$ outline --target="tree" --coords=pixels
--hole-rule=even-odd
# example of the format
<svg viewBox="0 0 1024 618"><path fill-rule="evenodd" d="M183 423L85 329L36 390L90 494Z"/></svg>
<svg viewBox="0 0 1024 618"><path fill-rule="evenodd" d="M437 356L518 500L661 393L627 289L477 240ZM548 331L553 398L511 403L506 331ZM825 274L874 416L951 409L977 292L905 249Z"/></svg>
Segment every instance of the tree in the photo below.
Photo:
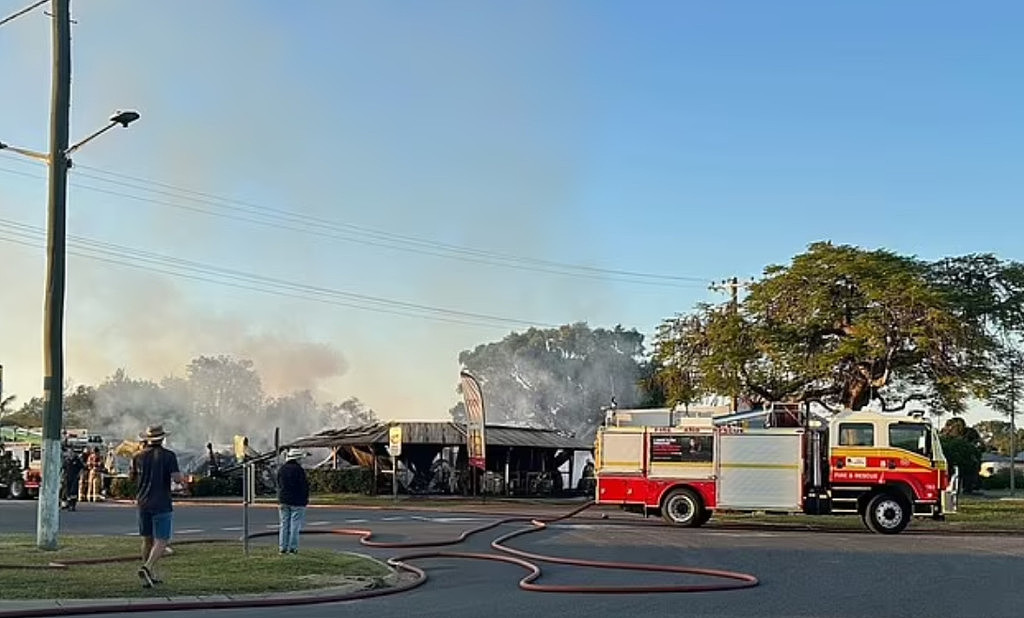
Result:
<svg viewBox="0 0 1024 618"><path fill-rule="evenodd" d="M78 385L75 389L64 393L63 404L65 413L64 422L65 426L78 426L88 424L94 412L95 388L85 385Z"/></svg>
<svg viewBox="0 0 1024 618"><path fill-rule="evenodd" d="M633 406L640 400L643 356L643 335L634 330L591 328L583 322L545 330L532 328L522 333L512 333L500 341L481 345L459 354L460 363L481 381L488 423L528 426L556 429L585 438L592 436L601 418L601 409L615 401L622 406ZM449 411L457 421L465 421L465 411L461 402Z"/></svg>
<svg viewBox="0 0 1024 618"><path fill-rule="evenodd" d="M37 396L24 403L18 411L5 417L5 423L25 427L39 427L42 423L42 414L44 406L44 402L42 398Z"/></svg>
<svg viewBox="0 0 1024 618"><path fill-rule="evenodd" d="M657 376L672 401L684 401L702 394L739 394L757 401L819 401L824 405L860 409L874 400L888 410L903 409L910 401L919 400L942 412L962 413L969 397L991 398L999 371L998 360L1010 344L999 334L1021 329L1021 313L1009 305L1024 296L1024 281L1019 264L1005 264L991 257L970 256L931 263L885 251L816 243L786 266L770 265L734 310L702 304L691 314L674 318L656 341L654 359L658 366ZM985 278L974 274L986 265Z"/></svg>
<svg viewBox="0 0 1024 618"><path fill-rule="evenodd" d="M975 426L983 445L984 450L1007 456L1011 455L1010 422L992 420L979 422ZM1024 428L1018 428L1016 444L1019 450L1024 447Z"/></svg>
<svg viewBox="0 0 1024 618"><path fill-rule="evenodd" d="M940 441L949 466L959 468L964 488L971 491L980 488L980 479L979 475L984 447L983 441L978 431L968 426L963 418L950 418L945 424L940 433Z"/></svg>
<svg viewBox="0 0 1024 618"><path fill-rule="evenodd" d="M16 399L16 395L10 395L0 400L0 420L3 420L8 413L11 406Z"/></svg>
<svg viewBox="0 0 1024 618"><path fill-rule="evenodd" d="M261 379L250 360L237 360L227 356L208 357L200 356L190 362L186 370L188 386L192 401L192 414L215 435L231 435L236 432L245 433L244 428L250 427L259 422L264 410L265 402Z"/></svg>

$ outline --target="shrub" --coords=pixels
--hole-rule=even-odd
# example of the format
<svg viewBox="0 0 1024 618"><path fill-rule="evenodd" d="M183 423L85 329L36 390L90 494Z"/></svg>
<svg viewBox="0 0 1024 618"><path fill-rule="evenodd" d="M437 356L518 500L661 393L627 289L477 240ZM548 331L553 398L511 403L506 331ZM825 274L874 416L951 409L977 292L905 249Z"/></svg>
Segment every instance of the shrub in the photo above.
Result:
<svg viewBox="0 0 1024 618"><path fill-rule="evenodd" d="M137 492L137 484L128 478L114 478L111 482L109 490L109 497L117 499L135 499Z"/></svg>
<svg viewBox="0 0 1024 618"><path fill-rule="evenodd" d="M240 476L227 477L229 478L215 477L195 477L189 487L191 495L195 497L209 497L242 496L242 480Z"/></svg>
<svg viewBox="0 0 1024 618"><path fill-rule="evenodd" d="M361 467L352 467L338 470L322 469L314 469L307 472L311 493L349 493L370 494L373 486L373 474L369 468Z"/></svg>

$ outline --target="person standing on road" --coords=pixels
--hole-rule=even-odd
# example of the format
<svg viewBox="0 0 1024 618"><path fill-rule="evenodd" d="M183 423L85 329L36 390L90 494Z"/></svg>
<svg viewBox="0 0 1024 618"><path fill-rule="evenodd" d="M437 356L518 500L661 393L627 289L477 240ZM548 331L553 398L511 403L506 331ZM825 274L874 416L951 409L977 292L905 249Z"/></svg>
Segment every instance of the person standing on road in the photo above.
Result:
<svg viewBox="0 0 1024 618"><path fill-rule="evenodd" d="M88 455L88 498L90 502L96 502L102 499L101 493L102 485L103 461L98 447L94 447L93 451Z"/></svg>
<svg viewBox="0 0 1024 618"><path fill-rule="evenodd" d="M300 534L304 523L305 513L309 500L309 487L306 472L298 462L305 455L301 450L291 449L287 452L285 463L278 469L277 476L279 511L279 550L280 554L297 553Z"/></svg>
<svg viewBox="0 0 1024 618"><path fill-rule="evenodd" d="M77 502L79 478L85 466L81 458L75 450L68 446L62 466L63 481L62 485L63 491L63 507L70 511L75 511Z"/></svg>
<svg viewBox="0 0 1024 618"><path fill-rule="evenodd" d="M155 573L155 564L164 554L171 536L173 511L171 496L171 481L184 484L185 480L179 469L178 461L175 453L162 446L166 435L161 425L149 426L140 438L146 446L132 458L130 478L137 484L136 502L138 513L139 533L143 540L142 563L137 572L144 588L150 588L155 584L162 583Z"/></svg>

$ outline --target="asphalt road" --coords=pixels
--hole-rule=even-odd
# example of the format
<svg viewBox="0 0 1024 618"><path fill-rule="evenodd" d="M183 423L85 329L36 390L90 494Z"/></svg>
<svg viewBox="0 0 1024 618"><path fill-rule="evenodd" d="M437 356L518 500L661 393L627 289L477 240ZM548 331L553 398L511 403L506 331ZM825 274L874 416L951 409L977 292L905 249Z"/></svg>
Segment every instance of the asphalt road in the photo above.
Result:
<svg viewBox="0 0 1024 618"><path fill-rule="evenodd" d="M575 616L798 616L802 617L1019 616L1021 612L1015 589L1024 556L1024 537L903 535L887 537L865 533L818 533L774 531L687 530L646 526L611 526L591 521L563 525L511 542L514 546L542 553L579 558L676 564L749 572L760 578L761 585L753 589L713 593L649 595L570 595L521 592L515 585L524 572L511 565L443 559L421 561L431 579L423 587L400 595L343 604L303 607L293 611L312 618L357 615L461 618L491 615L504 617ZM308 527L366 527L380 532L382 540L446 537L489 520L488 515L399 511L373 511L332 508L310 510L307 520ZM207 536L231 537L240 533L240 507L176 507L176 538ZM134 512L129 508L107 505L83 505L78 513L62 513L62 525L68 533L134 534ZM670 576L630 572L584 570L542 563L547 583L647 584L676 582ZM0 532L33 532L35 503L0 502ZM302 542L348 549L384 558L399 552L369 550L352 540L310 536ZM278 618L285 609L198 612L216 618ZM277 512L267 508L251 509L253 529L273 530ZM457 549L486 552L488 542L502 531L494 531ZM174 612L159 615L184 618L198 615Z"/></svg>

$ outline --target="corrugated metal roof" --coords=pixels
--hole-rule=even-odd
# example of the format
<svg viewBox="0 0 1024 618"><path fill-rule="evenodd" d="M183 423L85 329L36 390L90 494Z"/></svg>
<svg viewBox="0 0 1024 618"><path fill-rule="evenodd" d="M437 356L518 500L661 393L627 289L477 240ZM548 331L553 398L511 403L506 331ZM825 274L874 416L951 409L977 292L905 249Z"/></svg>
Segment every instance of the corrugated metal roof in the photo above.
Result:
<svg viewBox="0 0 1024 618"><path fill-rule="evenodd" d="M298 448L310 448L378 444L386 445L389 441L389 428L396 425L402 425L404 443L454 446L465 444L466 438L464 426L449 421L423 422L413 422L393 421L391 422L327 430L294 441L290 446ZM485 437L488 445L581 450L593 449L593 444L551 430L493 425L487 425Z"/></svg>

